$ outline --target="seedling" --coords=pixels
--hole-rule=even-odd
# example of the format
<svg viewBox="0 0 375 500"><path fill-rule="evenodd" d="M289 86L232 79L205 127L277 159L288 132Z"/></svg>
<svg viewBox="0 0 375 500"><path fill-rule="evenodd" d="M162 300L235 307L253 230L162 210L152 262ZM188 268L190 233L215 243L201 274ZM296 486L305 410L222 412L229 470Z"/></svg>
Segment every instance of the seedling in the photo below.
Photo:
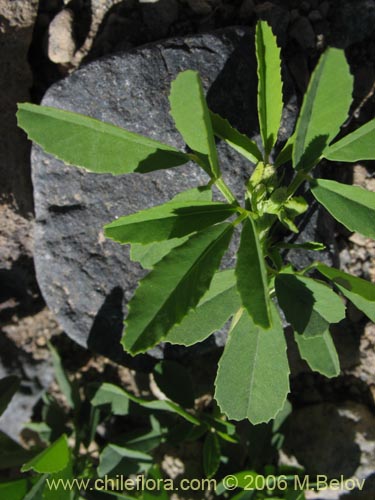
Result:
<svg viewBox="0 0 375 500"><path fill-rule="evenodd" d="M289 391L289 369L286 344L279 308L293 328L299 351L312 369L330 377L338 376L340 370L338 357L329 330L330 324L339 322L345 315L343 295L375 322L375 286L366 281L318 262L298 271L282 262L279 251L289 245L278 238L275 224L281 224L291 232L298 233L298 217L308 209L308 203L297 191L306 184L315 199L338 221L351 231L356 231L370 238L375 238L375 192L314 176L314 169L322 159L346 163L375 158L375 119L345 137L336 139L347 117L352 98L353 81L343 51L331 47L322 55L312 75L293 134L273 161L272 156L278 135L283 106L283 90L280 67L280 51L268 23L258 22L256 29L256 53L258 65L258 113L262 148L232 127L229 122L208 109L199 75L191 70L180 73L172 84L170 96L171 114L190 152L182 152L173 147L82 115L48 107L25 104L19 104L18 122L31 139L63 161L97 173L125 174L177 167L190 161L196 162L210 177L209 185L181 193L167 203L120 218L105 226L105 235L119 243L132 245L132 256L150 271L140 283L129 305L122 342L126 351L133 355L144 352L162 341L189 346L205 339L232 318L228 340L218 368L215 395L221 409L231 419L239 420L247 418L254 424L274 419L283 406ZM243 207L222 178L214 137L225 141L249 161L249 178L246 183L246 199ZM235 269L220 270L220 264L232 238L236 226L242 228ZM295 173L290 184L285 185L284 166L291 161ZM324 247L320 242L308 242L293 247L319 251ZM216 187L226 201L212 201L212 191ZM308 275L314 268L317 278Z"/></svg>

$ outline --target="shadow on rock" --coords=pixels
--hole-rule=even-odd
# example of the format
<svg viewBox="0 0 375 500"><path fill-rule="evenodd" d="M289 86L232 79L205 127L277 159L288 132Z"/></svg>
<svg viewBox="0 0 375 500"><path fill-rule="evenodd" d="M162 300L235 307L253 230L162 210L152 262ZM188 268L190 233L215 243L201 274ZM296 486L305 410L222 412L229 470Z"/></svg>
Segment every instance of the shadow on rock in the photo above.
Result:
<svg viewBox="0 0 375 500"><path fill-rule="evenodd" d="M93 323L89 334L87 343L89 348L96 352L108 357L116 362L124 364L131 368L136 366L137 369L142 369L146 371L151 370L155 362L147 355L141 355L133 357L126 353L120 344L123 330L123 323L124 317L122 308L123 294L123 290L119 287L115 287L107 296L97 313Z"/></svg>
<svg viewBox="0 0 375 500"><path fill-rule="evenodd" d="M362 451L357 437L361 433L367 434L369 430L364 428L366 416L371 416L370 412L360 405L349 403L340 407L330 403L324 403L308 406L294 411L288 419L285 425L285 439L283 448L287 455L295 457L299 463L305 467L307 474L313 476L324 473L328 478L336 478L342 476L349 478L356 474L361 463ZM365 411L366 415L361 415Z"/></svg>

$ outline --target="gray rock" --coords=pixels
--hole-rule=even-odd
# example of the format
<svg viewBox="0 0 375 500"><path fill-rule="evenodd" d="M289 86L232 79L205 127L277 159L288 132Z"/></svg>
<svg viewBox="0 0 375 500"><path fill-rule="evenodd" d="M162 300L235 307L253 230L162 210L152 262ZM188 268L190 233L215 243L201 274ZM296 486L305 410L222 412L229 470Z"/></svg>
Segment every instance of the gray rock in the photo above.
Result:
<svg viewBox="0 0 375 500"><path fill-rule="evenodd" d="M45 391L52 383L54 376L53 369L48 361L43 360L37 361L33 359L31 355L17 348L5 335L0 335L0 379L9 375L16 375L20 378L21 382L19 389L5 411L0 418L0 431L4 432L14 440L19 442L19 435L26 423L30 421L33 413L33 409L35 405Z"/></svg>
<svg viewBox="0 0 375 500"><path fill-rule="evenodd" d="M149 32L153 38L163 38L167 36L170 27L178 18L178 2L175 0L160 0L154 3L150 2L142 4L142 13L144 22Z"/></svg>
<svg viewBox="0 0 375 500"><path fill-rule="evenodd" d="M318 474L325 474L329 479L338 478L343 475L345 479L354 478L364 482L363 491L350 492L344 489L334 491L326 490L307 498L317 498L324 500L329 498L342 499L367 499L374 498L375 491L374 482L375 458L375 418L368 408L362 405L351 402L347 402L339 405L328 403L312 405L296 410L291 414L286 423L283 450L287 456L294 456L300 464L305 467L305 473L312 478Z"/></svg>
<svg viewBox="0 0 375 500"><path fill-rule="evenodd" d="M313 48L316 42L315 35L314 31L309 20L305 17L299 17L292 26L290 30L290 36L298 42L302 48L306 49Z"/></svg>
<svg viewBox="0 0 375 500"><path fill-rule="evenodd" d="M134 174L125 176L95 175L66 165L34 147L32 157L36 217L35 234L35 260L38 279L43 295L68 335L79 343L120 362L131 363L131 358L125 355L119 343L124 313L138 281L145 274L139 265L130 261L128 249L104 238L101 227L116 217L167 201L179 191L206 183L208 178L199 168L191 164L168 171L161 171L146 175ZM231 28L220 33L175 39L129 52L105 58L83 67L68 78L54 85L43 100L43 104L80 112L182 148L184 144L169 115L168 95L171 82L180 71L189 68L199 70L206 90L210 107L229 119L241 131L258 139L256 111L256 69L252 34ZM243 197L243 182L251 172L251 166L221 142L218 147L224 177L238 196ZM186 351L181 349L162 346L150 353L155 357L169 356ZM282 130L290 132L293 125L290 115L292 107L287 107ZM148 368L150 357L145 356L135 358L136 365ZM206 347L223 343L223 335L210 338ZM235 242L225 260L226 265L233 265Z"/></svg>
<svg viewBox="0 0 375 500"><path fill-rule="evenodd" d="M239 15L241 19L248 20L254 13L254 4L253 0L244 0L242 3L239 11Z"/></svg>
<svg viewBox="0 0 375 500"><path fill-rule="evenodd" d="M21 213L30 215L33 207L29 160L30 149L24 134L17 126L15 114L16 110L16 103L29 100L29 89L32 84L32 76L27 60L29 48L33 32L34 21L37 13L38 5L38 0L20 0L16 2L10 2L6 0L0 0L0 38L1 42L0 69L0 112L1 116L0 127L0 197L15 205Z"/></svg>
<svg viewBox="0 0 375 500"><path fill-rule="evenodd" d="M373 34L375 21L375 4L373 0L359 0L355 2L348 0L335 0L331 5L331 11L336 14L332 16L331 35L328 41L328 44L342 48L346 48L353 44L361 42Z"/></svg>
<svg viewBox="0 0 375 500"><path fill-rule="evenodd" d="M202 15L203 16L208 15L212 12L212 8L210 4L205 0L187 0L187 3L193 12L198 15Z"/></svg>

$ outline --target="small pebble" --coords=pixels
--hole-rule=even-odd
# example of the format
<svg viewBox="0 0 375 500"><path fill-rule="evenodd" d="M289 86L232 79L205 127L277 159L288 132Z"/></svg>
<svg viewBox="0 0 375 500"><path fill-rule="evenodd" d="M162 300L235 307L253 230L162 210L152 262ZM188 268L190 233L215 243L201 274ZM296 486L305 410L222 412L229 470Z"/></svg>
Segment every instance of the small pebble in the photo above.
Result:
<svg viewBox="0 0 375 500"><path fill-rule="evenodd" d="M46 338L42 336L41 336L36 339L36 344L40 347L44 347L46 344Z"/></svg>
<svg viewBox="0 0 375 500"><path fill-rule="evenodd" d="M74 13L69 9L64 9L56 15L49 26L48 35L48 56L51 61L55 63L62 64L69 63L73 57L76 49L76 45L73 36L73 29Z"/></svg>

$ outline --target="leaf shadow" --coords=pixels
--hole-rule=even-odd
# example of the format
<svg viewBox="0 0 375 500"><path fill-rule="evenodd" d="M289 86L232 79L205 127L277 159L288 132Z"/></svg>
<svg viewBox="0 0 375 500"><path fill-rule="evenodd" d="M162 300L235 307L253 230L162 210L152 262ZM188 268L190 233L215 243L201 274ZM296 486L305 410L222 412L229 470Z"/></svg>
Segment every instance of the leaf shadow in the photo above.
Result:
<svg viewBox="0 0 375 500"><path fill-rule="evenodd" d="M302 333L309 324L312 318L314 307L316 301L312 293L303 282L301 282L294 274L280 274L277 279L276 290L279 304L283 311L287 320L293 327L296 331ZM294 299L298 297L298 309L296 306Z"/></svg>
<svg viewBox="0 0 375 500"><path fill-rule="evenodd" d="M257 107L257 69L255 53L254 34L254 29L246 31L235 44L236 47L231 54L208 90L207 95L207 102L210 109L229 121L231 125L241 132L251 137L258 133L259 129L258 120L256 111ZM228 33L229 37L234 36Z"/></svg>
<svg viewBox="0 0 375 500"><path fill-rule="evenodd" d="M305 150L300 159L295 167L298 170L306 170L311 168L318 163L323 151L327 148L328 144L328 135L318 135L313 138L305 149Z"/></svg>
<svg viewBox="0 0 375 500"><path fill-rule="evenodd" d="M135 172L140 173L146 173L161 169L167 169L179 166L187 163L188 159L185 154L172 151L166 151L161 149L157 149L154 153L150 154L150 155L139 162L138 166L135 170Z"/></svg>
<svg viewBox="0 0 375 500"><path fill-rule="evenodd" d="M312 481L315 475L323 474L329 478L337 478L342 475L347 478L352 477L361 462L361 450L355 438L355 423L343 413L332 403L326 403L307 406L293 412L288 418L283 426L284 437L283 449L287 455L295 457L299 463L306 468L306 474L311 476Z"/></svg>
<svg viewBox="0 0 375 500"><path fill-rule="evenodd" d="M124 316L123 311L123 297L124 293L121 287L117 286L112 289L105 299L102 305L99 309L95 317L88 336L87 345L91 350L107 357L116 362L132 368L147 371L151 370L156 361L148 355L140 355L133 357L125 352L120 342L122 337Z"/></svg>

